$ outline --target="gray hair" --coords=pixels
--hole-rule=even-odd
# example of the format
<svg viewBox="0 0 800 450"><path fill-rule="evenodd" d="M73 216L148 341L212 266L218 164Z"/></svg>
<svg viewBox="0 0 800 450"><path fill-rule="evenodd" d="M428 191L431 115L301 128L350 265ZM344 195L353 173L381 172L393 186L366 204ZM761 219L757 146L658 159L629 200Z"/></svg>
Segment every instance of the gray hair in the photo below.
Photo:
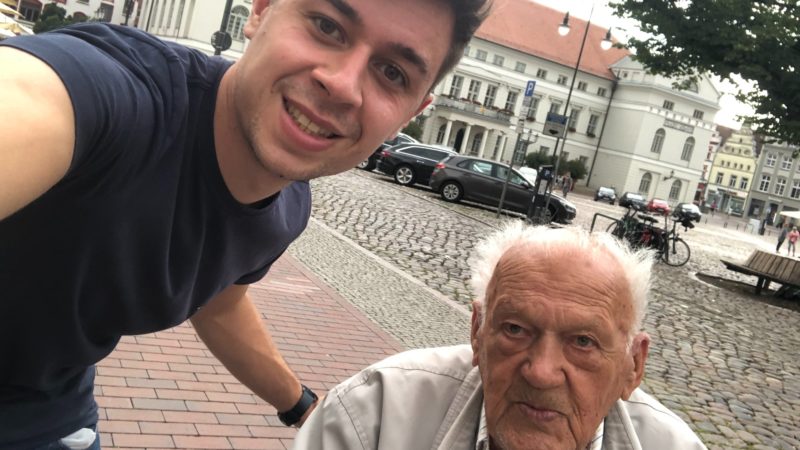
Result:
<svg viewBox="0 0 800 450"><path fill-rule="evenodd" d="M621 267L623 277L627 282L633 309L634 319L628 332L629 339L641 329L647 305L653 259L652 252L644 249L634 250L607 233L590 233L577 227L551 228L544 226L527 226L520 222L514 221L486 238L479 243L471 260L472 274L471 283L476 299L481 301L481 324L485 317L487 305L486 291L499 260L510 249L517 246L530 246L535 251L546 255L567 249L575 250L586 257L595 260L602 256L611 256Z"/></svg>

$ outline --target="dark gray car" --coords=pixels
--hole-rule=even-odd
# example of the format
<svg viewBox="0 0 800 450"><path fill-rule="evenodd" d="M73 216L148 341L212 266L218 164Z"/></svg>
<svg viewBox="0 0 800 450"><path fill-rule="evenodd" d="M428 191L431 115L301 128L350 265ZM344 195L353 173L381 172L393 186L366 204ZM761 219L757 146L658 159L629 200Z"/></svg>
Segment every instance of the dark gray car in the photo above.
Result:
<svg viewBox="0 0 800 450"><path fill-rule="evenodd" d="M437 164L430 181L431 188L439 193L445 201L456 202L465 199L493 206L498 205L504 184L508 174L508 165L478 158L458 155L452 156ZM532 183L513 168L503 207L521 213L527 213L534 194ZM568 223L576 216L576 207L571 203L556 195L551 195L549 210L552 220L562 223Z"/></svg>
<svg viewBox="0 0 800 450"><path fill-rule="evenodd" d="M416 143L411 144L402 144L383 150L377 164L377 169L381 172L392 176L397 183L408 187L416 183L428 185L432 173L437 163L449 156L455 154L453 151L438 147Z"/></svg>

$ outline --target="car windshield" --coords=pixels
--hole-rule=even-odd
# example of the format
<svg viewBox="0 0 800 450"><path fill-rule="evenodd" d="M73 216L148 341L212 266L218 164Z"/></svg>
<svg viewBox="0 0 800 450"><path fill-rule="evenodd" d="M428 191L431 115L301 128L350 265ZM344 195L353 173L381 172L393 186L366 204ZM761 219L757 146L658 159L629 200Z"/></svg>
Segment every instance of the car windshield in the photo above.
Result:
<svg viewBox="0 0 800 450"><path fill-rule="evenodd" d="M528 184L534 185L536 180L537 175L537 171L535 169L528 167L522 167L516 170L530 183Z"/></svg>

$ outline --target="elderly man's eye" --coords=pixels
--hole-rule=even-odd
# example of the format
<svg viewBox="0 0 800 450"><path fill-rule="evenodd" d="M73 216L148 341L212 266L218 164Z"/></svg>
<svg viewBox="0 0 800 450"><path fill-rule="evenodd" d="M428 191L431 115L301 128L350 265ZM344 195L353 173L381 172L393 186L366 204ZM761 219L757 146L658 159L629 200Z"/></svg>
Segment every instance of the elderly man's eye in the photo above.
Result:
<svg viewBox="0 0 800 450"><path fill-rule="evenodd" d="M503 325L503 329L505 333L514 336L521 335L524 331L524 329L520 326L516 324L511 323L507 323Z"/></svg>
<svg viewBox="0 0 800 450"><path fill-rule="evenodd" d="M595 345L595 341L591 338L587 336L580 336L576 337L575 342L578 347L585 348L589 348L594 346Z"/></svg>

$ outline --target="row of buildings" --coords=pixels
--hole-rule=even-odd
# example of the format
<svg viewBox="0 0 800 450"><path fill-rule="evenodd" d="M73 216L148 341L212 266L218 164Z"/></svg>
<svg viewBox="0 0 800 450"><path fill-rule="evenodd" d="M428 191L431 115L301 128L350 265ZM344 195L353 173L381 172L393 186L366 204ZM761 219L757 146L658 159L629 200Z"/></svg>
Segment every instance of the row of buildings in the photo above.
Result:
<svg viewBox="0 0 800 450"><path fill-rule="evenodd" d="M759 156L748 127L738 131L719 129L713 121L719 107L720 93L708 79L677 88L674 80L648 73L625 49L612 48L604 52L599 45L608 30L590 24L585 46L577 75L573 78L586 22L572 17L572 32L562 38L556 31L564 14L529 0L495 0L493 10L466 49L460 64L433 89L437 99L418 117L424 142L449 146L461 152L501 161L510 161L521 136L529 151L558 152L584 163L589 175L580 182L592 188L611 186L619 192L637 191L649 198L666 198L670 203L695 202L734 214L759 217L771 212L800 208L800 175L791 156L792 148L778 144L766 144ZM225 2L210 0L57 0L71 14L77 12L133 26L212 54L211 35L219 28ZM252 7L251 0L234 0L227 26L233 44L222 56L235 59L248 47L242 29ZM565 139L558 139L546 131L545 122L549 111L568 116ZM535 88L528 105L524 104L525 86L535 80ZM18 0L33 7L40 0ZM15 5L17 0L0 0ZM569 106L566 102L571 89Z"/></svg>

